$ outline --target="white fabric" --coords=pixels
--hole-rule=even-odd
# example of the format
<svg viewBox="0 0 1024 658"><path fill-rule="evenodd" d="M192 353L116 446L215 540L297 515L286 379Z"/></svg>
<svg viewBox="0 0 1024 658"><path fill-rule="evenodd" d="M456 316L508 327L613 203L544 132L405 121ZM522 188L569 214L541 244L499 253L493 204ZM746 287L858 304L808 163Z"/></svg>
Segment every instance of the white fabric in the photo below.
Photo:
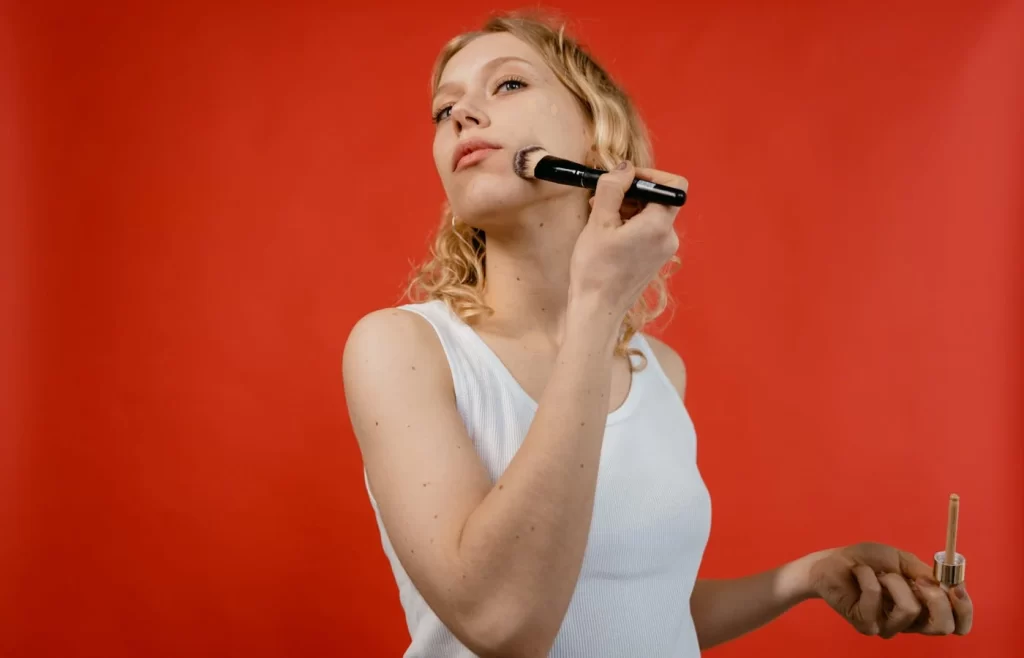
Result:
<svg viewBox="0 0 1024 658"><path fill-rule="evenodd" d="M696 463L696 433L682 400L659 364L647 341L638 333L631 343L647 356L648 366L634 375L625 403L608 415L600 462L592 522L579 580L549 658L641 657L646 658L699 658L700 652L688 603L710 531L711 500ZM401 307L428 319L440 338L452 372L458 409L478 454L493 481L497 480L512 460L527 433L537 407L488 345L440 300ZM383 548L391 564L412 639L404 658L460 658L474 656L441 622L419 594L394 553L364 472L364 478L381 534Z"/></svg>

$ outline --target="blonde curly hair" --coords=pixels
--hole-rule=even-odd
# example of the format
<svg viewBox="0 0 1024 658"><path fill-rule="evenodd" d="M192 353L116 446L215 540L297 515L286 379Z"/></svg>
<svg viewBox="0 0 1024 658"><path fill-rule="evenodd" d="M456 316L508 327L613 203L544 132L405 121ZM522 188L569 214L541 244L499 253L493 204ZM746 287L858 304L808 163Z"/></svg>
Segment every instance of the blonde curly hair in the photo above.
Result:
<svg viewBox="0 0 1024 658"><path fill-rule="evenodd" d="M651 167L653 162L652 150L646 129L628 96L576 40L566 35L565 24L544 16L514 13L490 18L480 30L455 36L441 50L433 69L431 91L436 91L443 69L452 57L475 38L491 33L509 33L535 48L557 77L576 98L593 129L594 143L586 165L609 170L624 159L639 167ZM427 259L415 269L405 293L411 301L443 300L453 312L469 324L494 312L484 301L486 278L486 237L483 231L453 220L452 211L446 203ZM615 352L622 356L642 356L641 352L628 348L631 338L666 309L669 302L667 280L679 259L673 256L669 265L656 275L625 318Z"/></svg>

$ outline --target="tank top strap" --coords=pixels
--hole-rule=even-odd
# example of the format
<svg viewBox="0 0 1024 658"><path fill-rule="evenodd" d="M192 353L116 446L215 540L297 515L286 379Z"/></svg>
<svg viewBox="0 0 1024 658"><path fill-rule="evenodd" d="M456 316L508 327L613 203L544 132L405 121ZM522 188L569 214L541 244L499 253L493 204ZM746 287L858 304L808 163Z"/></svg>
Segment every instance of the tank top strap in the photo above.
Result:
<svg viewBox="0 0 1024 658"><path fill-rule="evenodd" d="M646 358L647 364L646 368L640 373L636 373L643 378L648 386L663 387L667 387L675 395L677 395L675 386L663 368L648 340L642 333L636 333L631 340L631 346L640 350Z"/></svg>
<svg viewBox="0 0 1024 658"><path fill-rule="evenodd" d="M451 373L457 401L470 400L475 374L480 372L484 359L474 348L472 329L466 324L441 300L430 300L425 302L400 305L398 309L414 313L422 317L432 326L443 348Z"/></svg>
<svg viewBox="0 0 1024 658"><path fill-rule="evenodd" d="M453 351L460 343L463 338L460 329L464 329L465 325L449 308L442 300L431 300L426 302L405 304L397 307L401 310L412 312L424 318L434 329L447 355L451 358Z"/></svg>

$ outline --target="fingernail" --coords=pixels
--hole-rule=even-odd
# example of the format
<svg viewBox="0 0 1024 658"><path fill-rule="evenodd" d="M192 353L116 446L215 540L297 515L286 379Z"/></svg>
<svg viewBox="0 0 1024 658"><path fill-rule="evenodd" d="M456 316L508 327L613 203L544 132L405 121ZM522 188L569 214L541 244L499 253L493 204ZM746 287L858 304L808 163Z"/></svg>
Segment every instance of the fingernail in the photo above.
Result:
<svg viewBox="0 0 1024 658"><path fill-rule="evenodd" d="M616 169L618 170L622 170L626 169L627 165L627 161L622 161L617 165Z"/></svg>
<svg viewBox="0 0 1024 658"><path fill-rule="evenodd" d="M919 588L932 587L933 583L927 579L921 577L916 580L915 583Z"/></svg>
<svg viewBox="0 0 1024 658"><path fill-rule="evenodd" d="M957 585L953 590L954 595L958 598L964 598L965 592L965 588L961 585Z"/></svg>

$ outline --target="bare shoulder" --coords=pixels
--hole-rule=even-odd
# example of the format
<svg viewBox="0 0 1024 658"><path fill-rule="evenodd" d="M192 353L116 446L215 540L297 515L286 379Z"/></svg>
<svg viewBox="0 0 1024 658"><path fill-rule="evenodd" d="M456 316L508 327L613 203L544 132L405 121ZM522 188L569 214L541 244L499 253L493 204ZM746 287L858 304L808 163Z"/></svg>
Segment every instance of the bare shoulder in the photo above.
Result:
<svg viewBox="0 0 1024 658"><path fill-rule="evenodd" d="M433 328L426 319L412 312L395 308L385 308L371 312L359 319L353 327L346 341L342 359L343 384L350 417L356 427L356 434L362 444L366 433L367 414L404 396L429 397L436 402L455 398L451 374L443 348Z"/></svg>
<svg viewBox="0 0 1024 658"><path fill-rule="evenodd" d="M651 347L659 364L679 393L681 398L685 398L687 375L685 363L676 350L661 340L649 335L643 335Z"/></svg>
<svg viewBox="0 0 1024 658"><path fill-rule="evenodd" d="M349 377L359 378L383 372L400 372L403 376L421 367L426 372L441 375L447 373L450 377L443 349L435 332L427 320L415 313L395 308L384 308L371 312L359 319L353 327L346 341L343 356L343 370L347 381Z"/></svg>
<svg viewBox="0 0 1024 658"><path fill-rule="evenodd" d="M355 341L355 347L362 347L366 341L379 341L387 343L414 343L422 347L432 342L433 331L428 322L418 314L397 308L383 308L368 313L358 320L354 326L346 343L346 349L352 348Z"/></svg>

